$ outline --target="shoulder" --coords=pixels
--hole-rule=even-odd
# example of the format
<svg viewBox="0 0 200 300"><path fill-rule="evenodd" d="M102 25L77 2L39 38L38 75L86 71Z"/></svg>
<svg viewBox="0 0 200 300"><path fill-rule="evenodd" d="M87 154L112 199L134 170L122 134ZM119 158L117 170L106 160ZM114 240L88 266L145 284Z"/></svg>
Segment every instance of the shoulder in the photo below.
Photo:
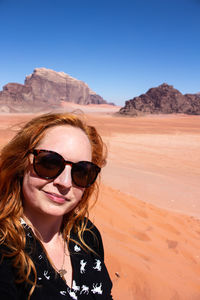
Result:
<svg viewBox="0 0 200 300"><path fill-rule="evenodd" d="M97 254L101 256L102 259L104 259L104 251L102 239L100 232L96 226L88 219L87 224L86 231L85 229L84 236L85 240L88 241L89 245L91 245L91 247Z"/></svg>
<svg viewBox="0 0 200 300"><path fill-rule="evenodd" d="M103 261L104 259L104 251L102 239L100 232L98 229L89 219L85 218L84 221L85 229L82 236L83 238L84 243L91 248L94 252L92 254L96 253Z"/></svg>
<svg viewBox="0 0 200 300"><path fill-rule="evenodd" d="M98 240L102 242L102 238L99 230L98 229L94 224L95 223L92 223L90 219L86 219L85 217L84 221L86 225L86 230L85 228L84 234L87 235L87 233L90 235L94 237L94 234Z"/></svg>
<svg viewBox="0 0 200 300"><path fill-rule="evenodd" d="M14 275L12 267L12 260L2 255L2 247L0 247L0 291L1 299L14 299L12 300L17 299L17 291L15 283Z"/></svg>
<svg viewBox="0 0 200 300"><path fill-rule="evenodd" d="M8 253L8 248L4 245L0 245L0 278L2 280L7 280L7 278L11 279L12 276L13 278L12 265L12 258L4 254L7 253ZM5 274L5 276L1 276L3 274Z"/></svg>

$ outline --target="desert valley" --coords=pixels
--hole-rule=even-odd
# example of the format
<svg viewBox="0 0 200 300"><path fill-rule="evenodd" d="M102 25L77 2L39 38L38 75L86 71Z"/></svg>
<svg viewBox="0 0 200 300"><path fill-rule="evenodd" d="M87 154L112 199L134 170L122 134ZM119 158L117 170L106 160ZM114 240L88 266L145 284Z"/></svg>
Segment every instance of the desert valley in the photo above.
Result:
<svg viewBox="0 0 200 300"><path fill-rule="evenodd" d="M69 103L63 105L62 110L71 111L75 109L83 111L83 118L87 119L89 123L95 125L101 134L108 148L108 155L107 166L102 170L100 192L98 201L90 213L90 217L100 229L103 237L106 261L113 283L113 296L115 300L122 300L126 299L135 300L170 300L195 300L200 299L200 189L199 181L200 177L200 116L184 115L180 114L143 116L134 118L118 116L114 114L119 108L102 104L98 105L92 104L86 106ZM0 118L0 147L7 143L23 123L32 118L33 114L1 113Z"/></svg>

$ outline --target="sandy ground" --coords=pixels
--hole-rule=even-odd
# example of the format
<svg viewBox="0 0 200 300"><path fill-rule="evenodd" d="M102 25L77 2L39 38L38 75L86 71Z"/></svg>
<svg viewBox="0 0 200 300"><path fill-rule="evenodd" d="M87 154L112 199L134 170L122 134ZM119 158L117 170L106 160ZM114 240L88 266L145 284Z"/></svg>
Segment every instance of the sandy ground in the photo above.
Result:
<svg viewBox="0 0 200 300"><path fill-rule="evenodd" d="M113 116L114 110L107 107L101 108L99 112L96 106L91 106L89 111L83 107L76 106L75 109L84 111L89 122L97 127L108 147L108 159L107 166L103 169L99 199L96 205L91 211L91 218L101 230L105 247L106 261L113 283L113 295L115 300L133 299L172 300L195 300L200 299L200 218L200 187L199 183L200 175L200 116L169 115L151 116L136 118L125 118ZM5 115L0 115L0 147L14 135L21 124L31 118L32 114L20 115Z"/></svg>

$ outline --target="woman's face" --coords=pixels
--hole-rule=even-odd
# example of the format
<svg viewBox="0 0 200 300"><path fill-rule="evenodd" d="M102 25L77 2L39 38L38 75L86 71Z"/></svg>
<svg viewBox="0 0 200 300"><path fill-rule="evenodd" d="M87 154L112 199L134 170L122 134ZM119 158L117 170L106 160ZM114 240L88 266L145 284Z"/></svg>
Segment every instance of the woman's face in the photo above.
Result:
<svg viewBox="0 0 200 300"><path fill-rule="evenodd" d="M30 154L30 163L28 168L25 173L23 181L23 194L24 198L23 203L25 215L29 218L44 216L50 216L63 217L63 215L67 213L77 206L83 195L84 189L77 186L72 182L71 173L71 165L66 165L62 173L54 179L49 180L41 178L36 174L33 168L33 154ZM50 150L58 153L66 160L74 162L83 161L91 161L92 156L91 151L91 145L89 140L85 133L81 129L66 125L64 126L59 126L48 129L44 137L37 146L36 149Z"/></svg>

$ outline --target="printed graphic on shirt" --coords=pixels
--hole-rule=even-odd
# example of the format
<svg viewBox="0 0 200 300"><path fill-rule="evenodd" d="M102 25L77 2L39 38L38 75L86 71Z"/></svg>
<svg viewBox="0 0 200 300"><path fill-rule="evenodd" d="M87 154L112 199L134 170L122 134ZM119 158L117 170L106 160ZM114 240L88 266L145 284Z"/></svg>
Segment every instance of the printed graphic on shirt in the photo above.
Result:
<svg viewBox="0 0 200 300"><path fill-rule="evenodd" d="M60 291L60 294L64 296L66 296L67 292L65 291Z"/></svg>
<svg viewBox="0 0 200 300"><path fill-rule="evenodd" d="M20 223L25 227L23 228L29 229L31 227L28 226L23 218L20 218Z"/></svg>
<svg viewBox="0 0 200 300"><path fill-rule="evenodd" d="M101 271L101 261L99 259L95 259L95 266L92 268L98 271Z"/></svg>
<svg viewBox="0 0 200 300"><path fill-rule="evenodd" d="M31 233L29 232L28 231L27 235L31 240L33 238Z"/></svg>
<svg viewBox="0 0 200 300"><path fill-rule="evenodd" d="M78 298L75 292L71 290L68 288L68 291L69 295L73 298L71 299L77 300Z"/></svg>
<svg viewBox="0 0 200 300"><path fill-rule="evenodd" d="M80 294L87 294L88 296L89 292L89 287L85 286L87 285L82 285L81 289Z"/></svg>
<svg viewBox="0 0 200 300"><path fill-rule="evenodd" d="M80 291L80 286L77 286L75 280L73 280L72 287L72 289L76 292Z"/></svg>
<svg viewBox="0 0 200 300"><path fill-rule="evenodd" d="M97 294L96 293L98 294L102 294L103 290L102 292L102 284L101 282L98 286L98 283L94 284L93 282L93 289L91 290L93 294Z"/></svg>
<svg viewBox="0 0 200 300"><path fill-rule="evenodd" d="M50 280L50 276L48 274L48 270L45 270L44 273L44 275L47 280Z"/></svg>
<svg viewBox="0 0 200 300"><path fill-rule="evenodd" d="M87 262L82 259L80 262L80 272L81 274L85 273L86 269L85 271L85 267L87 263Z"/></svg>
<svg viewBox="0 0 200 300"><path fill-rule="evenodd" d="M74 246L74 251L76 252L80 252L81 250L81 248L77 245Z"/></svg>

